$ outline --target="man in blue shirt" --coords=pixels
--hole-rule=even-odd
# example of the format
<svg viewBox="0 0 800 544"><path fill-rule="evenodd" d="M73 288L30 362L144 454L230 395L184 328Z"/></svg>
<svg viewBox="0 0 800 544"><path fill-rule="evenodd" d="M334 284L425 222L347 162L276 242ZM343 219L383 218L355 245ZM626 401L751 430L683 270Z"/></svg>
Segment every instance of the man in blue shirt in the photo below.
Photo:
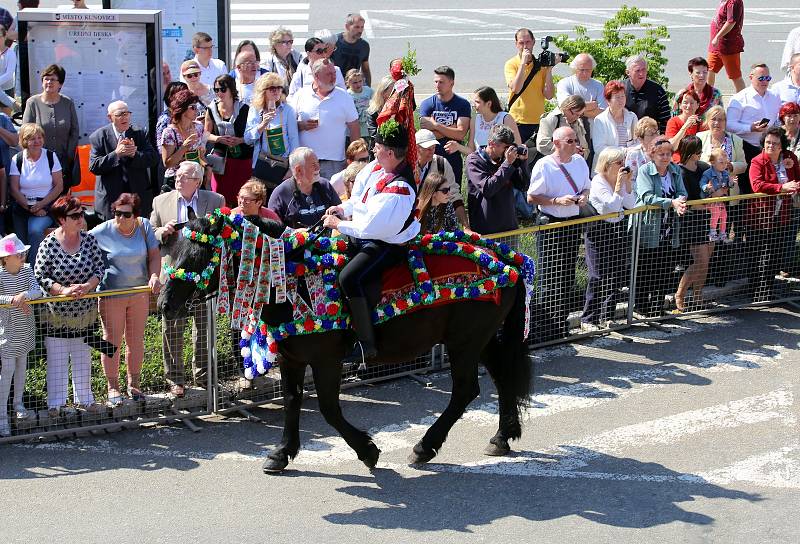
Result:
<svg viewBox="0 0 800 544"><path fill-rule="evenodd" d="M420 128L430 130L436 135L438 142L436 154L444 156L452 166L456 183L460 186L463 172L463 162L459 150L448 154L443 145L452 140L462 143L469 129L471 117L471 109L469 101L453 93L455 73L449 66L440 66L434 70L434 83L437 93L423 101L419 107L420 121Z"/></svg>

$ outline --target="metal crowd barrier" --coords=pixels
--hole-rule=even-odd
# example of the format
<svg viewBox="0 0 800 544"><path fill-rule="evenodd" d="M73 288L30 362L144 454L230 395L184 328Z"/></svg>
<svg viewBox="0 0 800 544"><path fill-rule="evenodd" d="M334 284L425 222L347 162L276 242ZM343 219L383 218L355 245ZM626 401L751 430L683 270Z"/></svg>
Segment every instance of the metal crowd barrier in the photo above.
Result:
<svg viewBox="0 0 800 544"><path fill-rule="evenodd" d="M181 420L194 430L198 429L190 420L201 415L209 414L213 405L213 388L208 388L202 380L204 374L212 370L211 359L206 360L203 370L196 377L192 372L193 347L189 332L183 330L170 335L167 340L183 340L185 394L181 399L170 394L166 379L162 351L162 327L160 318L151 314L146 317L144 337L144 355L140 377L140 387L143 397L136 400L126 397L113 405L109 403L107 381L101 360L101 349L110 354L115 350L102 342L102 328L97 309L99 300L108 303L110 311L121 311L121 297L147 297L147 286L132 289L112 290L88 294L80 299L89 301L89 311L75 312L87 316L83 324L89 323L89 329L82 328L80 335L63 333L58 316L69 315L75 298L60 296L28 301L35 316L34 348L28 355L24 379L13 380L7 404L1 407L8 415L12 436L0 439L0 443L31 439L67 438L112 432L145 424ZM127 389L126 345L119 345L120 360L119 371L121 392ZM203 303L196 314L199 319L213 323L212 314ZM21 402L25 409L17 413L14 386L24 389ZM208 336L204 348L213 354L214 340ZM3 367L3 380L10 373Z"/></svg>
<svg viewBox="0 0 800 544"><path fill-rule="evenodd" d="M796 303L800 298L800 256L797 251L800 226L800 201L783 199L783 205L792 207L773 215L776 196L747 195L688 202L689 211L681 217L675 246L664 231L654 231L646 225L657 207L641 207L623 212L525 228L490 236L530 255L536 262L537 279L531 309L533 327L527 340L531 348L574 341L584 337L607 334L639 324L785 302ZM195 354L190 326L169 329L167 341L183 340L183 379L187 387L183 399L169 394L162 352L162 327L160 318L150 314L145 329L145 355L141 383L145 400L126 400L114 407L107 406L107 384L96 347L99 336L90 339L90 387L94 403L75 398L76 388L85 388L85 361L72 357L73 380L63 405L55 406L48 402L48 366L51 384L58 378L62 387L69 370L57 343L46 344L48 329L42 313L55 310L70 300L64 296L31 301L36 313L36 347L28 358L23 399L28 416L16 419L11 394L6 407L14 434L0 442L104 433L148 423L180 420L195 428L189 419L212 413L247 412L247 408L281 400L280 372L274 368L266 375L249 381L242 376L237 332L230 329L228 318L217 313L213 300L190 302L193 315L208 331L197 344L201 353ZM438 370L448 366L445 346L435 346L430 353L404 364L344 369L343 388ZM146 288L90 294L89 299L146 293ZM306 392L314 393L310 372L306 381Z"/></svg>

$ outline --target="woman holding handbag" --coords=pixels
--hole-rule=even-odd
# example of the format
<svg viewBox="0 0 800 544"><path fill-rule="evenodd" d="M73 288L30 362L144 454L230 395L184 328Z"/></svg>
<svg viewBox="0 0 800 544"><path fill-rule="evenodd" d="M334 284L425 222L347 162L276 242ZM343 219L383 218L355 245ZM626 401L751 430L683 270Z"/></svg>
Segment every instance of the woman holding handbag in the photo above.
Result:
<svg viewBox="0 0 800 544"><path fill-rule="evenodd" d="M284 79L274 73L268 73L257 80L247 120L247 125L244 137L244 142L254 146L252 163L253 175L263 181L269 193L290 175L288 161L289 154L299 146L297 119L294 109L285 102L282 94Z"/></svg>
<svg viewBox="0 0 800 544"><path fill-rule="evenodd" d="M205 157L212 170L211 189L223 195L228 206L232 207L236 205L238 191L251 176L253 147L245 143L243 138L250 107L247 104L240 102L234 79L230 75L224 74L215 79L213 88L217 98L207 109L205 119L205 131L208 136L208 141L213 144L213 150Z"/></svg>
<svg viewBox="0 0 800 544"><path fill-rule="evenodd" d="M110 207L115 218L102 223L90 231L95 238L104 255L106 266L100 285L101 290L130 288L147 285L154 295L159 291L160 252L153 228L148 219L139 217L140 199L137 194L123 193ZM144 400L140 387L141 370L144 356L144 331L149 309L150 292L100 298L98 303L103 330L103 338L113 344L119 346L124 335L126 347L127 393L134 400ZM101 361L108 383L108 403L113 406L123 401L119 377L119 365L120 353L118 349L113 357L103 354Z"/></svg>

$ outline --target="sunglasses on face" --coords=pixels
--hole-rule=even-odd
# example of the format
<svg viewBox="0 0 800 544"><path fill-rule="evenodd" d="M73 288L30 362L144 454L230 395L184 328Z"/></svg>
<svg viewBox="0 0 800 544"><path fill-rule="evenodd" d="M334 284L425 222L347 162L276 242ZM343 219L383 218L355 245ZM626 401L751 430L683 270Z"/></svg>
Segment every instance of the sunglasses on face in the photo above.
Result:
<svg viewBox="0 0 800 544"><path fill-rule="evenodd" d="M73 220L78 221L84 218L84 214L83 211L78 211L80 212L77 212L66 214L66 217Z"/></svg>
<svg viewBox="0 0 800 544"><path fill-rule="evenodd" d="M123 211L115 210L114 212L114 216L118 218L123 217L127 219L133 217L133 212L131 211Z"/></svg>
<svg viewBox="0 0 800 544"><path fill-rule="evenodd" d="M223 93L227 91L228 90L227 86L222 85L218 87L214 87L213 90L216 93Z"/></svg>
<svg viewBox="0 0 800 544"><path fill-rule="evenodd" d="M281 86L270 86L265 89L268 91L278 91L283 90L283 87Z"/></svg>
<svg viewBox="0 0 800 544"><path fill-rule="evenodd" d="M319 55L320 54L324 54L327 50L327 48L319 48L313 50L314 53Z"/></svg>
<svg viewBox="0 0 800 544"><path fill-rule="evenodd" d="M765 76L758 76L756 79L760 82L769 82L772 80L772 76L768 75L763 75Z"/></svg>
<svg viewBox="0 0 800 544"><path fill-rule="evenodd" d="M292 45L293 43L293 39L289 39L291 40L282 40L276 43L278 43L284 45Z"/></svg>
<svg viewBox="0 0 800 544"><path fill-rule="evenodd" d="M449 193L450 189L449 187L445 186L443 187L441 187L437 188L437 192L439 192L446 195L447 194Z"/></svg>
<svg viewBox="0 0 800 544"><path fill-rule="evenodd" d="M188 79L192 79L196 78L200 76L200 73L194 72L193 73L185 74L184 75L185 78Z"/></svg>

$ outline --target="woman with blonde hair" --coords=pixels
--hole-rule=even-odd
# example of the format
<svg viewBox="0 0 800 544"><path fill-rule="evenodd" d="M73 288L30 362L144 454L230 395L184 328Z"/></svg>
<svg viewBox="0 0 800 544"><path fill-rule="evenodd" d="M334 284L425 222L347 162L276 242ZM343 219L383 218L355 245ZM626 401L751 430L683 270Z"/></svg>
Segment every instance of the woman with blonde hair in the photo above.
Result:
<svg viewBox="0 0 800 544"><path fill-rule="evenodd" d="M380 81L376 87L367 110L368 117L367 121L368 137L368 147L370 155L370 159L374 159L372 149L377 130L377 118L386 102L392 93L395 82L391 75L386 75Z"/></svg>
<svg viewBox="0 0 800 544"><path fill-rule="evenodd" d="M268 73L257 80L248 114L244 138L245 143L253 146L253 174L257 176L259 171L257 165L259 160L271 160L286 164L286 170L281 176L278 168L274 169L270 179L262 179L269 192L276 187L289 175L288 158L291 152L299 146L297 116L294 109L285 101L283 93L285 80L276 73Z"/></svg>
<svg viewBox="0 0 800 544"><path fill-rule="evenodd" d="M12 217L15 232L23 243L31 246L28 256L28 262L34 263L39 246L45 236L45 232L52 224L52 220L48 213L50 206L61 194L63 185L62 168L57 154L52 150L44 148L45 132L42 127L34 123L26 123L21 126L19 133L19 140L22 151L11 158L9 169L9 185L12 204Z"/></svg>
<svg viewBox="0 0 800 544"><path fill-rule="evenodd" d="M628 255L626 250L629 246L626 222L618 215L607 219L588 224L584 236L586 261L589 274L583 313L581 319L582 328L592 328L605 325L614 318L615 305L622 288L626 285L628 273L626 264ZM597 157L596 164L597 173L591 181L589 200L600 215L615 214L634 207L636 200L632 185L632 172L624 168L625 150L619 147L610 146L603 149Z"/></svg>

